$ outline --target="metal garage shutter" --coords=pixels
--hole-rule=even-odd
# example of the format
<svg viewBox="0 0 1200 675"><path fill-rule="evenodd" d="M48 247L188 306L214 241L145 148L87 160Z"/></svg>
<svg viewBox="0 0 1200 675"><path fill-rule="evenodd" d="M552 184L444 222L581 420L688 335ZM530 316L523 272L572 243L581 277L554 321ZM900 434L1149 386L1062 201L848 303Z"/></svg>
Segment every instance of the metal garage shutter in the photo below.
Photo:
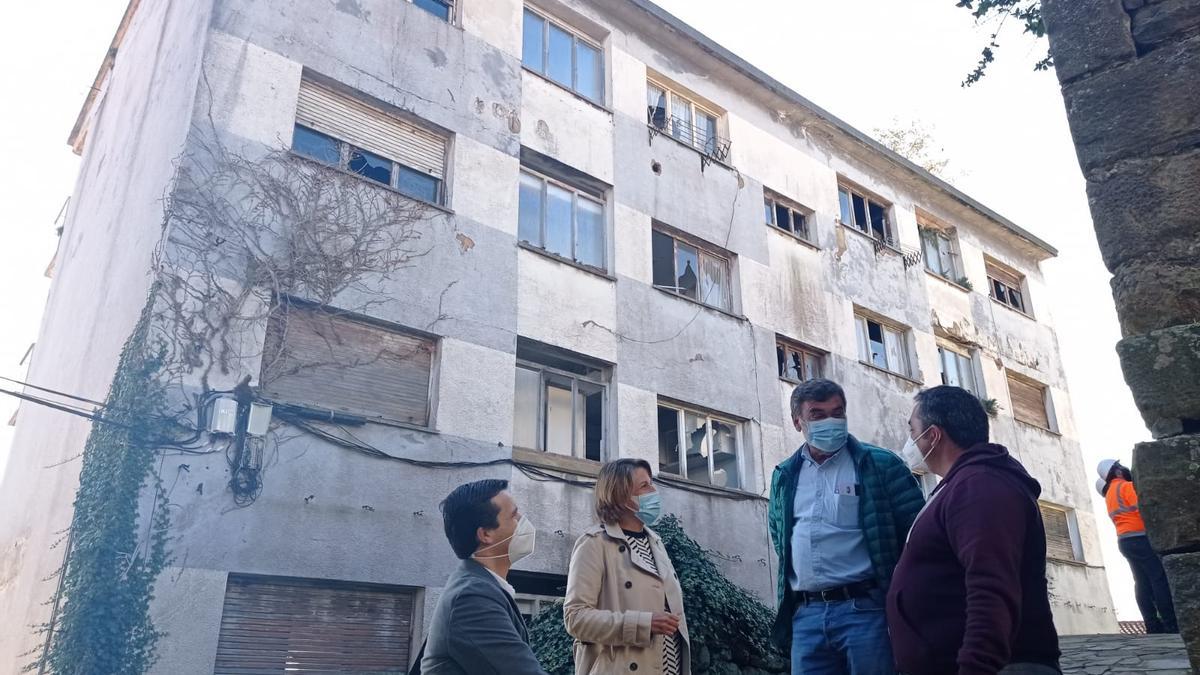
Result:
<svg viewBox="0 0 1200 675"><path fill-rule="evenodd" d="M432 362L434 346L431 340L355 319L291 304L283 311L277 312L269 319L262 377L263 391L271 399L422 426L428 425Z"/></svg>
<svg viewBox="0 0 1200 675"><path fill-rule="evenodd" d="M1017 377L1010 373L1007 378L1014 417L1020 421L1046 429L1050 428L1045 399L1045 388L1033 383Z"/></svg>
<svg viewBox="0 0 1200 675"><path fill-rule="evenodd" d="M334 582L282 579L231 575L228 582L219 636L215 672L220 675L253 675L284 672L359 673L405 673L409 664L414 594L412 590Z"/></svg>
<svg viewBox="0 0 1200 675"><path fill-rule="evenodd" d="M1068 513L1061 509L1038 503L1045 529L1048 558L1070 561L1076 560L1073 542L1070 531Z"/></svg>
<svg viewBox="0 0 1200 675"><path fill-rule="evenodd" d="M426 172L439 179L444 179L446 144L445 137L378 110L360 101L321 85L305 80L301 82L297 111L297 123L401 163L411 168Z"/></svg>

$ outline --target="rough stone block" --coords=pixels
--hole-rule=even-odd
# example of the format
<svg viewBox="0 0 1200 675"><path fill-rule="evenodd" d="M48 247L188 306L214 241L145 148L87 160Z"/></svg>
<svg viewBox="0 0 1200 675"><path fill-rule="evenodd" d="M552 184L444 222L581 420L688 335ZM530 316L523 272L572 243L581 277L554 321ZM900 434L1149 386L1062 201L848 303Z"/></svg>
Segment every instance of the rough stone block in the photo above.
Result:
<svg viewBox="0 0 1200 675"><path fill-rule="evenodd" d="M1200 426L1200 322L1172 327L1122 339L1116 346L1125 379L1130 387L1136 404L1146 424L1156 439L1187 432L1194 433Z"/></svg>
<svg viewBox="0 0 1200 675"><path fill-rule="evenodd" d="M1200 434L1191 434L1136 444L1133 454L1134 479L1140 507L1152 544L1157 551L1165 553L1200 547L1200 515L1197 511L1200 506Z"/></svg>
<svg viewBox="0 0 1200 675"><path fill-rule="evenodd" d="M1128 11L1132 11L1136 9L1145 5L1145 0L1123 0L1123 4L1124 8Z"/></svg>
<svg viewBox="0 0 1200 675"><path fill-rule="evenodd" d="M1188 655L1193 673L1200 673L1200 553L1185 553L1165 556L1163 560L1172 588L1172 593L1181 635L1187 646Z"/></svg>
<svg viewBox="0 0 1200 675"><path fill-rule="evenodd" d="M1083 74L1122 60L1133 58L1137 54L1131 33L1129 16L1122 6L1122 0L1042 0L1042 14L1046 25L1056 72L1060 82L1068 82Z"/></svg>
<svg viewBox="0 0 1200 675"><path fill-rule="evenodd" d="M1159 155L1165 155L1200 144L1200 97L1196 96L1196 82L1200 80L1200 35L1168 46L1164 46L1133 62L1063 85L1063 94L1078 156L1086 177L1093 178L1099 169L1110 167L1118 160Z"/></svg>
<svg viewBox="0 0 1200 675"><path fill-rule="evenodd" d="M1143 51L1154 48L1172 38L1186 33L1200 27L1200 0L1163 0L1138 9L1132 13L1132 32L1134 41Z"/></svg>
<svg viewBox="0 0 1200 675"><path fill-rule="evenodd" d="M1145 333L1175 325L1200 322L1200 266L1195 263L1172 263L1149 259L1143 259L1125 264L1118 269L1111 283L1122 330L1124 336Z"/></svg>
<svg viewBox="0 0 1200 675"><path fill-rule="evenodd" d="M1171 156L1127 162L1114 169L1092 178L1087 184L1091 212L1103 258L1109 270L1115 272L1122 265L1132 260L1149 256L1160 260L1189 261L1200 259L1200 205L1195 186L1200 185L1200 149Z"/></svg>

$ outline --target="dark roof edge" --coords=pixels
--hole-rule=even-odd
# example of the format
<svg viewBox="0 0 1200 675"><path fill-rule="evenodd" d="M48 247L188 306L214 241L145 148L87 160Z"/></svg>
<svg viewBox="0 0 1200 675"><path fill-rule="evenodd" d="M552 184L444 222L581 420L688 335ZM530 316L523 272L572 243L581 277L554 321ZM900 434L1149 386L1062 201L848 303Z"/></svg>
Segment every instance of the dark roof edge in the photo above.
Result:
<svg viewBox="0 0 1200 675"><path fill-rule="evenodd" d="M1015 235L1054 256L1059 254L1055 247L943 180L937 177L801 95L649 0L625 0L699 44L703 49L754 81L764 86L777 95L807 109L856 141L881 154L897 165L913 173L939 190L1011 231Z"/></svg>

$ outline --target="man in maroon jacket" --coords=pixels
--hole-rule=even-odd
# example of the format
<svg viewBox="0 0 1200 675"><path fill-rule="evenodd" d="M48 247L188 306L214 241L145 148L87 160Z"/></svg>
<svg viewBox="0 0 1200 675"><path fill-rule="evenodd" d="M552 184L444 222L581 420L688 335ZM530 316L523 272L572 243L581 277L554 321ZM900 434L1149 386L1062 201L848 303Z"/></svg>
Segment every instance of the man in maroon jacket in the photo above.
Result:
<svg viewBox="0 0 1200 675"><path fill-rule="evenodd" d="M903 673L930 675L1057 674L1060 653L1047 593L1045 535L1037 500L1041 487L1001 445L988 444L989 420L977 396L957 387L941 386L919 392L909 423L911 436L902 453L911 468L931 471L943 477L923 511L917 516L893 577L887 600L887 618L897 669Z"/></svg>

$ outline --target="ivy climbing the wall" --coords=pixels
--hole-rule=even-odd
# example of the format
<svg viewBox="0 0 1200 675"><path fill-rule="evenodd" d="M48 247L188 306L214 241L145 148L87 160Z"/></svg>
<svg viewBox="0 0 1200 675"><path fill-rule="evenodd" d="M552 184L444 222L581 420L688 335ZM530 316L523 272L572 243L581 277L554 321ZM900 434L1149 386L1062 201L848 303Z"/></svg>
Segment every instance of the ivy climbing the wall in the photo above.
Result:
<svg viewBox="0 0 1200 675"><path fill-rule="evenodd" d="M775 611L724 576L703 548L686 535L677 517L670 515L663 518L653 529L662 539L680 580L692 646L692 672L696 675L722 675L733 673L752 675L787 672L788 660L769 642ZM562 605L558 603L539 613L530 625L530 641L543 667L550 675L569 675L573 673L573 640L566 632L563 622Z"/></svg>

